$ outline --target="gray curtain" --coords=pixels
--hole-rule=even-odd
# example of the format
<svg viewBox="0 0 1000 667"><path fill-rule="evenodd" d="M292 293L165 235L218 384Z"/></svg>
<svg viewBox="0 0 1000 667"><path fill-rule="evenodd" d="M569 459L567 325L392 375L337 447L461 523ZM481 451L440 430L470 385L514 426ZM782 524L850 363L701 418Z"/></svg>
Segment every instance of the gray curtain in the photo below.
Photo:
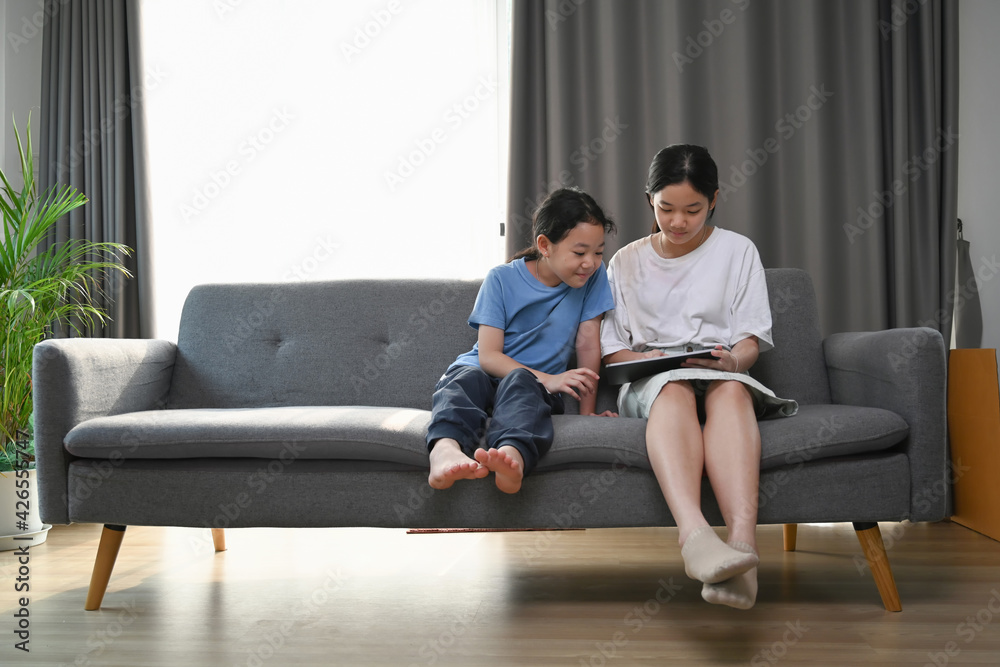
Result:
<svg viewBox="0 0 1000 667"><path fill-rule="evenodd" d="M713 223L749 236L759 248L765 267L800 267L811 273L818 292L824 333L927 324L951 335L950 292L954 284L957 147L957 12L953 2L934 0L920 3L867 0L594 0L581 4L549 0L513 0L512 103L507 240L509 252L530 244L530 213L549 189L572 184L589 191L619 223L619 235L609 240L608 253L650 232L653 217L643 193L649 161L660 148L675 142L707 145L719 166L722 192Z"/></svg>
<svg viewBox="0 0 1000 667"><path fill-rule="evenodd" d="M74 186L89 198L89 203L67 216L58 226L50 243L83 238L95 242L127 243L136 253L125 262L135 278L125 279L115 272L103 282L103 295L96 301L113 319L107 326L86 332L92 336L119 337L150 337L152 330L147 240L142 223L146 204L145 171L136 159L141 117L143 85L138 59L136 3L123 0L76 0L70 3L55 3L44 27L40 140L40 186L46 188L58 183Z"/></svg>

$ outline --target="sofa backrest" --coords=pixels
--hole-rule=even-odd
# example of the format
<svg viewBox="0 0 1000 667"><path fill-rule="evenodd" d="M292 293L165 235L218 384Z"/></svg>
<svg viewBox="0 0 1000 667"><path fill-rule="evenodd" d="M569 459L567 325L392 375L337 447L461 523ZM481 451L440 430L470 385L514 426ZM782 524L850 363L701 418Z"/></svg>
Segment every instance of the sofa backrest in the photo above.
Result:
<svg viewBox="0 0 1000 667"><path fill-rule="evenodd" d="M774 349L762 353L751 371L752 375L781 397L793 399L802 404L823 404L831 402L829 384L823 352L816 298L812 281L808 273L800 269L781 268L765 270L772 315L772 335Z"/></svg>
<svg viewBox="0 0 1000 667"><path fill-rule="evenodd" d="M351 280L344 281L262 284L213 284L194 287L185 302L179 331L177 360L167 408L227 408L302 405L361 405L430 408L434 384L457 355L472 348L477 334L467 323L481 281L433 280Z"/></svg>
<svg viewBox="0 0 1000 667"><path fill-rule="evenodd" d="M477 332L467 324L481 281L431 280L350 280L346 281L261 284L212 284L195 287L185 302L178 339L178 352L167 408L227 408L308 405L360 405L429 408L434 385L455 357L473 347ZM805 404L830 402L815 296L809 274L797 269L767 269L767 279L773 322L774 350L762 354L751 373L778 395ZM602 385L597 409L615 409L616 388Z"/></svg>
<svg viewBox="0 0 1000 667"><path fill-rule="evenodd" d="M822 348L822 338L814 289L809 274L799 269L765 269L772 315L772 337L775 348L761 354L750 374L781 397L793 399L802 404L825 404L831 402L828 378ZM601 382L597 400L597 411L617 410L618 387ZM577 413L576 401L567 401L567 413Z"/></svg>

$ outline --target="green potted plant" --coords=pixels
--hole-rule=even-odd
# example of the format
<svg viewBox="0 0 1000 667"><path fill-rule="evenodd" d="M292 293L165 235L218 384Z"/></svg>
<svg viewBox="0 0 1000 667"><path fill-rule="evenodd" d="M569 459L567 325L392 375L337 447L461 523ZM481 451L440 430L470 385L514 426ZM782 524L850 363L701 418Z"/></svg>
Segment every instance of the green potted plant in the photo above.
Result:
<svg viewBox="0 0 1000 667"><path fill-rule="evenodd" d="M0 414L0 549L15 547L3 544L3 540L40 531L43 527L37 516L32 429L33 408L31 378L33 346L52 333L53 326L58 322L79 333L96 322L105 323L109 316L95 304L102 295L102 280L109 273L117 272L128 278L130 274L120 260L132 251L125 245L73 239L46 246L51 231L63 216L87 203L87 197L70 186L56 185L39 194L37 187L29 116L24 144L14 123L23 186L16 190L5 172L0 168L0 211L3 217L4 232L0 242Z"/></svg>

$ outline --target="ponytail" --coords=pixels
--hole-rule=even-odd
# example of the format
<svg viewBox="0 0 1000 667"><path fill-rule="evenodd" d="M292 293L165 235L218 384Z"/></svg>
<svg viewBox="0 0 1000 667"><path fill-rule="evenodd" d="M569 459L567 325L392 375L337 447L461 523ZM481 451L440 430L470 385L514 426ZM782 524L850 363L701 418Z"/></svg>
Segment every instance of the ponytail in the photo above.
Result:
<svg viewBox="0 0 1000 667"><path fill-rule="evenodd" d="M538 237L544 235L553 243L558 243L580 223L585 222L602 226L606 234L616 231L616 225L604 212L594 199L588 194L576 187L559 189L549 194L535 212L532 224L532 245L516 253L509 261L514 261L522 258L529 261L541 259L541 253L537 246Z"/></svg>

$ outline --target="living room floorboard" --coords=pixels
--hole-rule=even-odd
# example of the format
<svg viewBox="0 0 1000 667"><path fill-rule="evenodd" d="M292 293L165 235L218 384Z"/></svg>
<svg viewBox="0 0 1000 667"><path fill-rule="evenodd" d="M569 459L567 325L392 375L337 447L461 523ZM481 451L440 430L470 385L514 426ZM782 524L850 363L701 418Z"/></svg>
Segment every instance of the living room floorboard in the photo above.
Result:
<svg viewBox="0 0 1000 667"><path fill-rule="evenodd" d="M699 585L685 576L674 529L613 529L542 532L416 534L384 529L227 529L227 552L214 553L209 529L129 527L101 610L87 613L83 607L101 526L86 524L53 527L45 543L29 550L30 593L15 593L19 567L15 551L0 552L0 665L227 665L573 665L927 665L997 664L1000 660L1000 543L955 524L880 524L904 609L901 613L885 612L850 524L800 525L796 553L783 552L781 526L762 526L758 533L761 555L757 606L748 612L703 603ZM20 596L28 596L30 654L14 649Z"/></svg>

